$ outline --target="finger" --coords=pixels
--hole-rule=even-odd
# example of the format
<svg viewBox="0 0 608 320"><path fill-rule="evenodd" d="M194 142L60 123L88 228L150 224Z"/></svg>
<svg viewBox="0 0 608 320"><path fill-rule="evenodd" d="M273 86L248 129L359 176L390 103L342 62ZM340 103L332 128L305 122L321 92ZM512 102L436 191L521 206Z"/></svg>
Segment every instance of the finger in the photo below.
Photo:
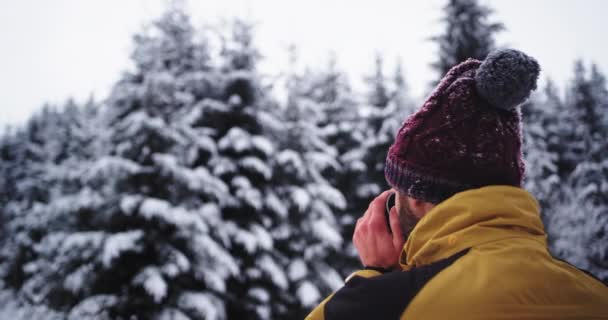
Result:
<svg viewBox="0 0 608 320"><path fill-rule="evenodd" d="M390 210L389 214L389 218L392 231L392 236L394 247L398 249L401 249L405 241L405 240L401 226L399 220L399 218L396 207L394 207Z"/></svg>
<svg viewBox="0 0 608 320"><path fill-rule="evenodd" d="M367 233L369 228L369 224L367 220L363 218L359 218L355 230L355 235L360 236L365 236Z"/></svg>
<svg viewBox="0 0 608 320"><path fill-rule="evenodd" d="M362 217L358 218L356 222L355 229L356 230L364 220L364 219L365 218Z"/></svg>
<svg viewBox="0 0 608 320"><path fill-rule="evenodd" d="M378 209L376 208L380 206L380 204L384 205L385 204L388 197L391 193L393 189L388 189L390 190L386 190L379 195L371 201L365 213L364 212L364 217L365 217L369 218L372 214L373 211Z"/></svg>
<svg viewBox="0 0 608 320"><path fill-rule="evenodd" d="M362 224L364 220L361 216L361 218L357 219L355 227L353 233L353 242L355 238L360 231L361 227L361 223Z"/></svg>
<svg viewBox="0 0 608 320"><path fill-rule="evenodd" d="M378 213L376 212L384 213L386 202L390 194L391 195L394 191L391 189L384 191L371 202L369 210L373 213Z"/></svg>
<svg viewBox="0 0 608 320"><path fill-rule="evenodd" d="M390 190L386 190L373 200L368 210L369 214L370 224L374 225L375 229L379 231L389 232L387 228L384 214L386 209L386 203L388 196L394 191ZM381 223L384 226L380 226Z"/></svg>
<svg viewBox="0 0 608 320"><path fill-rule="evenodd" d="M362 218L365 219L369 219L371 210L370 211L371 207L371 202L370 205L363 215Z"/></svg>

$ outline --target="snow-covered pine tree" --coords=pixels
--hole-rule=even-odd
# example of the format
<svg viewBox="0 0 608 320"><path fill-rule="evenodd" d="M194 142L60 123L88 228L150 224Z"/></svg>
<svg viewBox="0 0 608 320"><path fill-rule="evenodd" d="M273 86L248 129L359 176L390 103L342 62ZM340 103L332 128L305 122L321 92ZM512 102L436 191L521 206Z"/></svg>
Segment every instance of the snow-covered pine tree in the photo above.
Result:
<svg viewBox="0 0 608 320"><path fill-rule="evenodd" d="M25 277L23 265L33 251L32 239L39 240L40 232L24 221L29 220L30 212L36 207L48 202L52 194L53 186L48 177L48 168L55 164L55 160L60 160L62 141L63 136L59 126L61 115L54 106L44 105L39 113L33 115L23 128L16 129L5 137L0 168L3 172L2 194L3 200L3 217L6 223L2 226L8 236L1 246L1 276L6 284L15 288L20 288L23 284Z"/></svg>
<svg viewBox="0 0 608 320"><path fill-rule="evenodd" d="M343 248L344 242L341 235L340 213L346 206L346 201L341 192L330 185L329 179L341 170L335 147L327 144L318 125L323 116L323 111L313 99L307 95L306 76L291 70L287 80L287 98L282 119L286 125L280 130L279 150L273 158L275 170L273 184L277 197L281 201L275 204L285 217L275 231L276 245L288 259L284 265L289 283L288 312L283 316L290 319L301 318L324 297L339 287L345 274L339 272L346 267L353 268L353 262L344 258Z"/></svg>
<svg viewBox="0 0 608 320"><path fill-rule="evenodd" d="M608 158L608 142L607 144L605 138L608 133L608 88L605 75L600 71L597 64L593 63L590 71L589 80L591 87L591 94L595 101L594 113L597 118L594 122L592 130L592 134L594 142L590 149L591 157L595 161L601 161Z"/></svg>
<svg viewBox="0 0 608 320"><path fill-rule="evenodd" d="M226 289L226 279L237 272L237 264L225 249L230 241L222 222L218 205L229 188L205 168L206 162L217 150L208 130L193 127L205 105L205 98L216 95L217 76L208 59L206 42L196 38L187 16L179 7L172 7L145 32L136 36L133 57L136 70L125 74L112 91L103 114L104 149L83 167L70 174L78 177L79 187L53 196L49 202L29 213L30 217L39 216L45 225L44 232L35 240L32 258L23 267L26 277L22 290L30 299L69 312L69 319L143 318L156 319L176 317L182 319L226 319L224 301L231 298Z"/></svg>
<svg viewBox="0 0 608 320"><path fill-rule="evenodd" d="M415 103L410 95L409 87L407 82L405 76L403 69L403 64L401 58L398 58L396 62L392 77L392 85L391 100L395 105L398 112L403 112L404 118L398 121L404 122L406 117L417 111ZM392 133L395 137L397 133L396 131Z"/></svg>
<svg viewBox="0 0 608 320"><path fill-rule="evenodd" d="M386 155L400 126L409 114L415 110L408 96L407 86L401 64L396 64L393 76L390 80L384 77L382 57L377 55L373 76L366 78L370 93L366 102L362 107L364 116L363 121L365 125L365 140L355 150L363 150L365 164L367 169L363 172L360 185L356 193L361 197L364 203L368 203L375 196L388 187L384 177L384 170ZM378 97L386 97L381 105L377 104Z"/></svg>
<svg viewBox="0 0 608 320"><path fill-rule="evenodd" d="M431 37L431 40L436 42L439 46L438 53L438 60L431 64L432 68L436 70L438 75L436 82L448 72L451 67L470 58L482 60L486 57L488 53L494 49L494 35L504 29L503 23L491 22L489 19L494 10L487 6L479 4L478 0L449 0L443 9L443 17L441 20L444 24L445 28L442 34Z"/></svg>
<svg viewBox="0 0 608 320"><path fill-rule="evenodd" d="M547 224L551 215L552 206L563 199L558 195L562 185L557 170L558 155L550 145L558 133L554 131L557 120L557 110L562 107L557 90L552 80L548 79L541 93L534 93L526 103L521 106L523 125L523 151L526 167L525 188L533 194L539 201L542 209L541 214L543 221Z"/></svg>
<svg viewBox="0 0 608 320"><path fill-rule="evenodd" d="M386 78L384 74L384 60L383 56L378 52L375 57L375 61L374 70L372 74L365 79L369 87L369 92L367 98L368 103L372 106L379 108L383 108L387 106L390 100L389 91L386 84Z"/></svg>
<svg viewBox="0 0 608 320"><path fill-rule="evenodd" d="M366 79L370 93L367 100L361 107L365 116L361 119L365 139L349 153L348 156L361 154L365 169L360 174L355 191L358 201L360 214L365 211L370 201L381 192L388 188L384 175L384 170L387 152L394 141L395 136L401 125L408 115L414 111L414 106L408 95L407 86L400 61L396 64L392 78L388 79L383 76L383 68L382 57L376 57L375 69L372 76ZM386 92L387 98L384 105L376 105L377 96L381 96Z"/></svg>
<svg viewBox="0 0 608 320"><path fill-rule="evenodd" d="M565 110L560 115L562 126L559 131L562 148L559 153L558 170L561 177L567 178L575 169L578 164L589 158L593 135L592 131L599 119L595 113L596 111L594 107L595 103L591 91L591 85L587 76L587 71L583 61L577 60L574 65L574 75L566 92Z"/></svg>
<svg viewBox="0 0 608 320"><path fill-rule="evenodd" d="M608 146L604 138L608 135L608 124L604 122L608 104L606 99L608 90L603 76L596 67L589 76L582 61L575 62L574 77L568 91L566 103L567 112L561 114L561 126L560 135L562 147L559 154L558 170L567 183L562 192L564 202L552 212L549 229L553 236L552 251L558 256L581 268L586 269L604 281L608 281L608 253L606 249L608 217L608 183L605 179L608 175L608 161L602 156Z"/></svg>
<svg viewBox="0 0 608 320"><path fill-rule="evenodd" d="M221 210L233 243L230 252L238 261L241 272L230 280L229 289L237 299L228 302L228 318L268 319L300 317L324 294L335 288L336 279L341 277L327 265L325 249L340 246L334 242L342 239L336 236L332 208L342 206L344 200L322 180L322 176L311 169L318 165L328 166L325 155L311 152L305 157L291 150L281 150L277 141L295 133L278 116L280 108L270 97L256 68L260 56L253 41L253 26L245 21L235 21L230 26L231 36L224 40L222 54L222 75L224 87L221 97L210 107L205 109L201 125L214 130L219 154L208 163L213 173L229 186ZM299 177L300 172L291 169L297 160L306 161L305 168L310 167ZM312 257L310 261L303 260L302 254ZM323 271L323 277L310 276ZM310 146L311 150L318 151L318 147ZM333 242L324 241L329 236Z"/></svg>
<svg viewBox="0 0 608 320"><path fill-rule="evenodd" d="M367 125L361 113L361 104L355 96L345 72L339 68L337 59L332 54L324 68L310 69L303 73L298 84L299 96L306 97L310 110L317 110L317 126L321 129L320 134L323 141L335 150L340 170L326 175L331 185L344 194L346 198L347 207L343 210L336 211L341 225L343 239L351 239L354 223L368 205L367 199L362 199L357 194L357 189L362 183L361 179L366 170L364 160L364 149L359 149L366 137L365 132ZM340 272L347 273L357 267L356 253L351 242L347 240L345 252L349 258L339 264L344 266Z"/></svg>
<svg viewBox="0 0 608 320"><path fill-rule="evenodd" d="M12 235L9 226L11 219L9 204L17 200L15 186L18 180L18 172L22 167L23 162L21 158L24 154L23 149L19 148L24 145L20 144L14 129L7 126L0 137L0 175L2 178L0 181L0 201L3 205L0 208L0 244L0 248L4 263L0 263L0 278L6 281L9 265L5 254L14 254L16 250L7 245Z"/></svg>
<svg viewBox="0 0 608 320"><path fill-rule="evenodd" d="M229 249L240 271L231 277L227 289L235 298L227 301L227 317L254 319L280 318L290 311L287 307L290 297L288 280L284 267L287 261L284 253L275 246L272 231L284 217L280 201L272 184L273 172L272 159L276 151L276 143L266 133L268 127L283 127L282 123L268 110L276 106L265 92L260 74L255 70L260 56L255 46L253 25L246 21L236 20L228 25L230 35L223 40L220 56L221 60L220 75L223 86L217 99L208 102L200 121L201 128L212 129L218 155L211 159L208 165L209 171L226 185L220 207L225 229L232 243Z"/></svg>

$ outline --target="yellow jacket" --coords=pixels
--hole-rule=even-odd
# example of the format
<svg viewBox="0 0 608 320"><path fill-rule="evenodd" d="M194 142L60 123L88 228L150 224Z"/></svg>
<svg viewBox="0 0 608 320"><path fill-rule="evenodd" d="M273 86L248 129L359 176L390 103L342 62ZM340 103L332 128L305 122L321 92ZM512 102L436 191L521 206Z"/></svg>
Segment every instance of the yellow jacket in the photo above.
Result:
<svg viewBox="0 0 608 320"><path fill-rule="evenodd" d="M372 270L363 270L354 273L343 287L320 304L307 318L311 320L360 319L608 319L608 287L593 277L564 262L554 259L547 250L546 236L539 214L539 206L535 199L523 189L505 186L490 186L460 193L439 204L423 217L408 238L400 258L402 270L383 274Z"/></svg>

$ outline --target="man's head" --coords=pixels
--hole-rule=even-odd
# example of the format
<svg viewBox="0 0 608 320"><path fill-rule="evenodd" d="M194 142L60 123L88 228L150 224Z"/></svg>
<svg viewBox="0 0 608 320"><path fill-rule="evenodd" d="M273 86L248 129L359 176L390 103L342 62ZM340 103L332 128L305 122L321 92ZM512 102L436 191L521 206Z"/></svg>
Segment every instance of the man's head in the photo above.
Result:
<svg viewBox="0 0 608 320"><path fill-rule="evenodd" d="M489 185L504 185L521 186L524 173L524 167L521 154L521 120L518 106L523 103L535 88L540 69L538 63L532 58L517 50L500 50L492 53L482 62L470 59L452 68L441 81L419 111L408 118L398 132L394 143L389 150L386 162L385 175L387 181L400 195L400 213L409 210L416 214L416 202L431 204L438 204L456 193Z"/></svg>

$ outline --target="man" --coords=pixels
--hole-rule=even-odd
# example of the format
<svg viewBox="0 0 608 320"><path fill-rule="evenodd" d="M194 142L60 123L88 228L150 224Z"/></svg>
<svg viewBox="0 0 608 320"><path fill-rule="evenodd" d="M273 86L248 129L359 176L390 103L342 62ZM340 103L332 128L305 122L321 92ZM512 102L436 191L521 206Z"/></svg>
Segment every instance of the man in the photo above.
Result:
<svg viewBox="0 0 608 320"><path fill-rule="evenodd" d="M421 108L404 123L388 153L385 170L386 181L393 187L376 198L356 224L353 240L365 269L356 272L347 279L345 285L313 310L307 319L586 319L608 319L608 288L598 280L566 263L552 258L547 249L546 236L540 217L538 203L530 194L521 188L524 172L521 150L521 121L518 107L535 88L540 69L535 59L515 50L500 50L492 53L482 62L470 59L451 69ZM386 199L392 192L396 193L396 205L390 211L390 230L386 223L384 212Z"/></svg>

